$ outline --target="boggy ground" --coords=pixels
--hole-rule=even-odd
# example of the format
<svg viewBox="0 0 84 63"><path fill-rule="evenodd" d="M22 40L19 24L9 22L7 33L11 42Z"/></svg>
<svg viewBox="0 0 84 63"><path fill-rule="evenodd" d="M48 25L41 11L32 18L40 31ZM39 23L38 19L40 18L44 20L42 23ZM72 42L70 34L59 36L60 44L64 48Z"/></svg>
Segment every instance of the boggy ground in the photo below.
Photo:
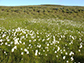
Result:
<svg viewBox="0 0 84 63"><path fill-rule="evenodd" d="M26 6L24 7L1 7L0 22L1 23L0 26L0 63L24 63L22 62L29 63L62 63L76 63L78 62L83 63L84 61L84 21L82 20L83 18L84 17L83 15L82 12L84 11L80 11L82 17L79 17L82 19L78 20L73 18L72 20L67 19L62 19L58 17L53 17L56 16L51 10L50 9L51 14L46 15L45 16L42 12L43 15L38 15L39 11L37 13L35 16L31 14L31 15L26 14L24 10L24 13L23 10L27 9L27 11L31 12L29 8L35 8L34 6L32 7ZM52 8L49 6L36 6L37 10L39 10L38 8L42 8L47 10L48 11L46 8ZM57 6L53 6L52 9L56 10L58 8L54 8ZM84 9L81 7L76 7L78 9ZM65 8L64 9L68 7L61 6ZM18 12L14 10L19 10ZM58 11L58 10L56 11L61 12L60 10ZM61 9L59 5L58 7ZM74 8L76 8L75 7L71 7ZM52 13L54 14L53 16ZM33 10L32 12L34 12ZM68 17L68 14L67 15Z"/></svg>

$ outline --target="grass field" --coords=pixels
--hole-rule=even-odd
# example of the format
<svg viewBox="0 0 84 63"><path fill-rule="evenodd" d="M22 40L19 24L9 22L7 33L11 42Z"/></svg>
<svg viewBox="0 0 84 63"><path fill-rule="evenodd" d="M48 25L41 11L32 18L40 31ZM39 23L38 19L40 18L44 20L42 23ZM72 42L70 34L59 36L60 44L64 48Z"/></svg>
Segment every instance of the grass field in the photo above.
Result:
<svg viewBox="0 0 84 63"><path fill-rule="evenodd" d="M58 5L58 6L43 5L41 6L29 6L11 7L0 7L0 63L83 63L84 61L84 7L76 7L62 6Z"/></svg>

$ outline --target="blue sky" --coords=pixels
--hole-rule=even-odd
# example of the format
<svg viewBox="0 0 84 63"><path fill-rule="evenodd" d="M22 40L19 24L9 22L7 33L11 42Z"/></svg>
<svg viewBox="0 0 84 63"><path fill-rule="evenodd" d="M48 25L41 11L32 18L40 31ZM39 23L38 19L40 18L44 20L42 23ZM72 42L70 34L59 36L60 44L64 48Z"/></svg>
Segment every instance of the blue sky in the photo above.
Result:
<svg viewBox="0 0 84 63"><path fill-rule="evenodd" d="M0 0L0 6L18 6L22 5L20 6L29 5L35 5L46 4L50 4L61 5L74 6L84 6L84 0Z"/></svg>

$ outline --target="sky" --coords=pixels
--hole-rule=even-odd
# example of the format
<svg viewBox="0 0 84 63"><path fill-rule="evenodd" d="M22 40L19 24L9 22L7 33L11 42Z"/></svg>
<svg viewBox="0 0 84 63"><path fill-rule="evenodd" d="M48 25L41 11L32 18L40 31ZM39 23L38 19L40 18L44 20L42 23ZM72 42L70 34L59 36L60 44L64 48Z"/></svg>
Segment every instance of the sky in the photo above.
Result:
<svg viewBox="0 0 84 63"><path fill-rule="evenodd" d="M36 5L49 4L54 5L52 4L56 5L60 5L71 6L84 6L84 0L0 0L0 6L21 6L32 5Z"/></svg>

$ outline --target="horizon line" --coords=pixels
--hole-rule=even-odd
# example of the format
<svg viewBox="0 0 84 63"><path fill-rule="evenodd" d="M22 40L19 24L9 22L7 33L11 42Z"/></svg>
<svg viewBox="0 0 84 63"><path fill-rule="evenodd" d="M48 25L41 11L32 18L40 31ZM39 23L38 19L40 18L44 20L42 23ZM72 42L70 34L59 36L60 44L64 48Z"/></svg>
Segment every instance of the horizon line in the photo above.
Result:
<svg viewBox="0 0 84 63"><path fill-rule="evenodd" d="M56 4L36 4L32 5L33 4L29 5L0 5L1 6L5 6L9 7L14 6L35 6L46 5L51 5L56 6L54 5L65 6L80 6L84 7L84 6L80 5L68 5Z"/></svg>

